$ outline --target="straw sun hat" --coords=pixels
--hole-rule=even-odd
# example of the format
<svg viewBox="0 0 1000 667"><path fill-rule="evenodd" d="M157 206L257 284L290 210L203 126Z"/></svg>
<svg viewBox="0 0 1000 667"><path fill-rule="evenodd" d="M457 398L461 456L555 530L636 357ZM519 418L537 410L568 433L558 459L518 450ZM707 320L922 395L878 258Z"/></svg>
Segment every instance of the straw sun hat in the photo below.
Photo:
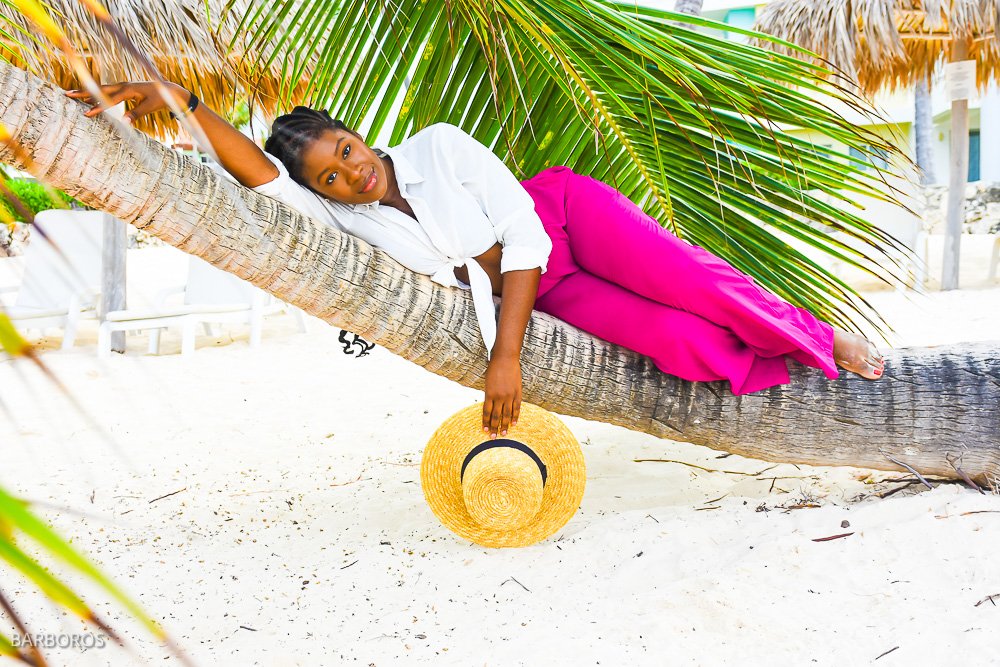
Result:
<svg viewBox="0 0 1000 667"><path fill-rule="evenodd" d="M459 411L444 422L433 435L423 451L421 466L421 483L427 503L443 525L464 538L486 547L515 547L531 545L555 533L574 515L583 496L586 478L585 462L580 445L566 426L554 415L535 405L522 402L518 424L509 428L506 437L490 440L482 431L482 402Z"/></svg>

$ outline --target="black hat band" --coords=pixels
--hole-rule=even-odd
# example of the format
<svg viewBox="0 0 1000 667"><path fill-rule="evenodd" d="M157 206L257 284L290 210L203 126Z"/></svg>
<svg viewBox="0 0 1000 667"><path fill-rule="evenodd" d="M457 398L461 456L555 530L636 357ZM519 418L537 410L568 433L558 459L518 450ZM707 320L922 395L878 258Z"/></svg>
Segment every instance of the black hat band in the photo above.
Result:
<svg viewBox="0 0 1000 667"><path fill-rule="evenodd" d="M495 447L508 447L520 450L528 455L537 465L541 474L543 486L544 487L547 476L547 468L535 452L528 446L520 442L508 439L497 439L487 441L478 445L469 452L462 464L460 476L460 480L464 478L464 472L467 466L474 457L482 452Z"/></svg>

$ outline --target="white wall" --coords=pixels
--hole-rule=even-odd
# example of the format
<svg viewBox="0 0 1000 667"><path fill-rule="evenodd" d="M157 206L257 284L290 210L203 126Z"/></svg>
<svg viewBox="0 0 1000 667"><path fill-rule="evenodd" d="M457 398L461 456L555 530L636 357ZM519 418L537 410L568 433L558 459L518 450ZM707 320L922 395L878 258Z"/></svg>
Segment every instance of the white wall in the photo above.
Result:
<svg viewBox="0 0 1000 667"><path fill-rule="evenodd" d="M983 181L1000 181L1000 150L996 150L1000 147L1000 88L994 81L981 99L979 124L980 132L981 175Z"/></svg>

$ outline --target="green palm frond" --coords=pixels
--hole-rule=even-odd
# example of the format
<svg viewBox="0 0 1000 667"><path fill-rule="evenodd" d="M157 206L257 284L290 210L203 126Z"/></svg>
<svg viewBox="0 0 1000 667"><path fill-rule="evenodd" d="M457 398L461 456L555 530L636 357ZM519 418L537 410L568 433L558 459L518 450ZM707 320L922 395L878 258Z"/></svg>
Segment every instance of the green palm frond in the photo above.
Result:
<svg viewBox="0 0 1000 667"><path fill-rule="evenodd" d="M11 639L4 635L0 634L0 657L20 658L21 654L18 648L16 647Z"/></svg>
<svg viewBox="0 0 1000 667"><path fill-rule="evenodd" d="M25 503L0 488L0 516L9 528L0 537L0 558L31 581L46 595L61 607L96 625L113 637L117 636L71 588L38 563L15 543L14 535L19 533L29 538L52 556L97 585L116 600L156 638L162 640L166 638L160 626L142 610L140 606L118 587L91 562L44 522L28 509Z"/></svg>
<svg viewBox="0 0 1000 667"><path fill-rule="evenodd" d="M22 548L18 538L27 538L44 554L54 559L104 591L144 627L149 634L166 645L184 665L192 664L157 622L92 562L31 511L26 502L12 495L0 486L0 561L22 576L58 606L95 626L120 643L118 636L74 590L71 586L40 563L35 556ZM0 348L16 361L27 358L39 366L46 375L53 377L34 352L32 346L20 335L6 313L0 312ZM0 655L21 656L16 647L5 637L0 636Z"/></svg>
<svg viewBox="0 0 1000 667"><path fill-rule="evenodd" d="M371 138L388 131L390 146L435 121L456 124L493 149L521 179L560 163L613 185L681 237L719 255L775 293L833 323L857 328L863 318L881 328L885 324L853 289L789 243L791 238L891 283L905 278L896 257L907 252L898 242L845 207L829 205L827 198L845 200L844 192L897 201L886 191L880 171L867 172L868 160L883 151L900 163L909 162L899 149L871 131L852 125L823 102L823 96L884 123L864 99L823 79L824 70L812 63L722 38L720 30L774 39L705 19L600 0L401 0L389 3L281 0L258 6L243 24L256 51L293 53L288 72L292 82L312 68L310 99ZM792 129L812 130L860 153L818 153L812 143L790 134Z"/></svg>

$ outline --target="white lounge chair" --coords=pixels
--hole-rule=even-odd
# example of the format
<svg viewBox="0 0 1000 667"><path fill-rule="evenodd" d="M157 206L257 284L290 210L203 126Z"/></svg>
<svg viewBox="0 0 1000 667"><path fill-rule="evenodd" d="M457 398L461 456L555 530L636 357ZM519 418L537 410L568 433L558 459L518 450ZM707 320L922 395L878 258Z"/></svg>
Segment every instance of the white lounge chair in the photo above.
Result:
<svg viewBox="0 0 1000 667"><path fill-rule="evenodd" d="M62 350L74 346L78 322L82 318L95 318L100 289L103 225L104 213L97 211L80 211L56 209L37 213L35 221L48 237L48 242L36 228L22 258L24 273L13 305L7 312L19 330L44 330L51 327L63 328Z"/></svg>
<svg viewBox="0 0 1000 667"><path fill-rule="evenodd" d="M257 347L260 343L263 317L272 312L292 308L275 300L269 295L253 285L219 269L195 256L189 256L187 285L162 290L158 295L153 308L120 310L109 312L100 327L98 339L98 354L104 358L110 355L110 334L114 331L129 331L150 330L149 350L150 354L158 354L161 330L178 326L182 331L181 354L188 355L194 351L196 330L200 323L208 335L212 334L210 325L216 323L250 323L250 347ZM300 310L292 309L291 314L296 317L301 331L305 331L305 323ZM168 303L171 297L183 293L183 302L173 305Z"/></svg>

